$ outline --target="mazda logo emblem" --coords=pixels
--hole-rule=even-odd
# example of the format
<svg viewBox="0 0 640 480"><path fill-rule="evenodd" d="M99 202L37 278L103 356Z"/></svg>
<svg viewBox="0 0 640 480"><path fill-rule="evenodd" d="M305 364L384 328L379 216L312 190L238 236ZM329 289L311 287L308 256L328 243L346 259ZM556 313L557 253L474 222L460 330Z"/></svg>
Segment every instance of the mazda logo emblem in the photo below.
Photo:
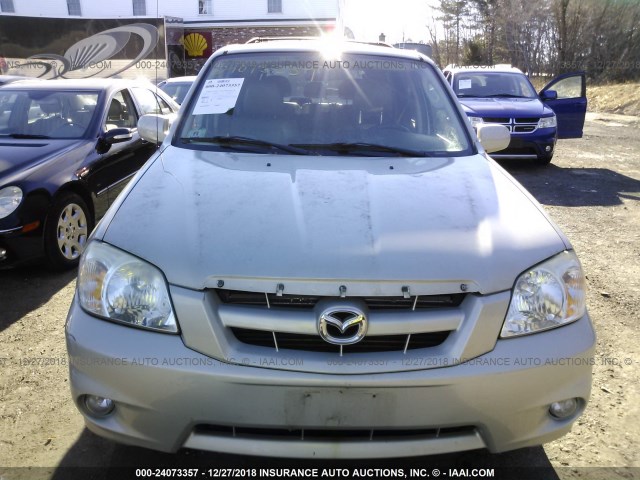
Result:
<svg viewBox="0 0 640 480"><path fill-rule="evenodd" d="M347 345L354 344L362 340L366 334L368 323L365 313L359 309L354 307L340 307L338 308L330 308L323 311L319 317L318 324L318 330L321 337L329 343L337 345Z"/></svg>

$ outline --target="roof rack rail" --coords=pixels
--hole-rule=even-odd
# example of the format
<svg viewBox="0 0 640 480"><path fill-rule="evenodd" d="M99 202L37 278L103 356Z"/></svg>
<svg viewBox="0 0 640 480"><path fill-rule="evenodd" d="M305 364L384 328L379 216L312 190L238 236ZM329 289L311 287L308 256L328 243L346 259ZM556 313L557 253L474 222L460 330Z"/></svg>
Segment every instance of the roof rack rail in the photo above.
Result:
<svg viewBox="0 0 640 480"><path fill-rule="evenodd" d="M272 41L276 41L299 40L317 40L322 37L316 36L275 36L273 37L254 37L247 41L246 44L260 43Z"/></svg>
<svg viewBox="0 0 640 480"><path fill-rule="evenodd" d="M321 40L327 38L322 36L279 36L275 37L256 37L252 38L245 43L247 44L251 44L268 42L273 41L288 41L295 40L293 41L303 40L314 41ZM393 46L387 43L378 41L374 42L361 41L355 40L346 37L341 39L347 42L352 43L367 45L380 46L390 48L394 48Z"/></svg>
<svg viewBox="0 0 640 480"><path fill-rule="evenodd" d="M366 44L368 45L379 46L390 48L395 48L394 46L388 43L384 42L379 42L381 41L375 42L355 41L353 42L357 43Z"/></svg>

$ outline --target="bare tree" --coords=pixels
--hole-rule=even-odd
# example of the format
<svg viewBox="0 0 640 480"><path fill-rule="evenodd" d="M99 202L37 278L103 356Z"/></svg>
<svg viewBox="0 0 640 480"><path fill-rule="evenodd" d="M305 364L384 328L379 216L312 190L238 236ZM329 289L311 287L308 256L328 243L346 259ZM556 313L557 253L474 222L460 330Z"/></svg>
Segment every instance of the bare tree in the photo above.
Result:
<svg viewBox="0 0 640 480"><path fill-rule="evenodd" d="M627 80L640 78L640 0L508 0L440 0L438 9L441 15L428 26L434 53L441 63L480 62L490 64L507 62L519 67L531 74L549 74L575 70L585 70L590 77L597 80Z"/></svg>
<svg viewBox="0 0 640 480"><path fill-rule="evenodd" d="M438 19L442 21L445 33L445 42L447 61L449 63L460 63L462 58L461 55L461 46L463 38L462 33L464 27L464 23L469 11L468 0L440 0L440 5L439 10L443 15Z"/></svg>
<svg viewBox="0 0 640 480"><path fill-rule="evenodd" d="M494 63L494 52L496 43L498 27L497 24L499 0L472 0L472 4L478 14L476 22L475 21L477 33L481 36L483 51L482 56L486 59L486 63L490 65Z"/></svg>

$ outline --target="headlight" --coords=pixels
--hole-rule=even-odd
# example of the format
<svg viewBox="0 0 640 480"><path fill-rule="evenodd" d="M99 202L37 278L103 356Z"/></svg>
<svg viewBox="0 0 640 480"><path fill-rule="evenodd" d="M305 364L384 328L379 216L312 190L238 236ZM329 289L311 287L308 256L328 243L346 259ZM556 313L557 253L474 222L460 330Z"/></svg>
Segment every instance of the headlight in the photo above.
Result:
<svg viewBox="0 0 640 480"><path fill-rule="evenodd" d="M570 323L582 317L586 313L585 294L585 280L581 266L574 252L566 251L522 274L516 281L506 319L501 332L501 338L511 337L539 332Z"/></svg>
<svg viewBox="0 0 640 480"><path fill-rule="evenodd" d="M84 253L79 268L77 289L80 305L90 314L134 326L165 332L176 333L178 328L164 276L157 268L142 260L104 243L92 241Z"/></svg>
<svg viewBox="0 0 640 480"><path fill-rule="evenodd" d="M556 128L557 126L557 119L555 115L554 115L550 117L540 118L538 125L538 128Z"/></svg>
<svg viewBox="0 0 640 480"><path fill-rule="evenodd" d="M468 118L472 126L472 127L476 128L477 126L478 125L484 123L483 119L481 117L469 116L468 117Z"/></svg>
<svg viewBox="0 0 640 480"><path fill-rule="evenodd" d="M0 219L7 217L11 214L17 209L21 202L23 198L23 192L19 187L11 186L0 190Z"/></svg>

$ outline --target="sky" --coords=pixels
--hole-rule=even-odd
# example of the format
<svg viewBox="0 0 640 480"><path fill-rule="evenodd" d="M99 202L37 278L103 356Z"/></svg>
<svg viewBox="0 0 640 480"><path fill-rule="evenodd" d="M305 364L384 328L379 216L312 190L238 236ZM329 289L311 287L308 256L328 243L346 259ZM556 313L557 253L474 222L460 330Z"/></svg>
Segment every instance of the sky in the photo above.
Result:
<svg viewBox="0 0 640 480"><path fill-rule="evenodd" d="M351 29L358 40L369 41L377 41L380 34L384 33L386 37L386 42L391 44L406 41L429 43L429 35L426 25L430 23L433 14L430 5L438 2L434 0L344 0L344 15L345 25Z"/></svg>

